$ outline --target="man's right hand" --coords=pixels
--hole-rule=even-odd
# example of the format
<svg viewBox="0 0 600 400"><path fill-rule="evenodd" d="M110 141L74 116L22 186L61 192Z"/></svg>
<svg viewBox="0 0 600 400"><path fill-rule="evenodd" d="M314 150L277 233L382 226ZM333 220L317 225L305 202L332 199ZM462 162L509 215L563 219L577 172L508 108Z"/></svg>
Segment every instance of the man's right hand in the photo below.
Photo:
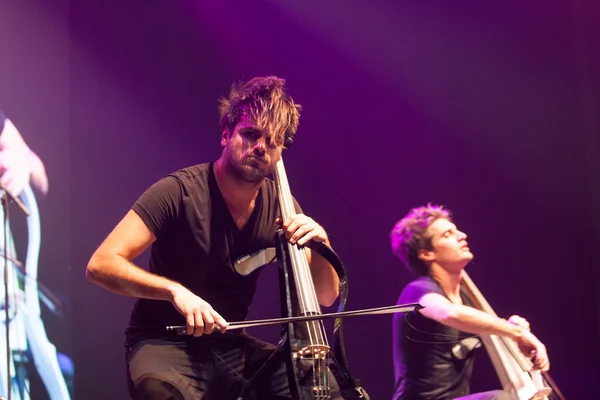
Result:
<svg viewBox="0 0 600 400"><path fill-rule="evenodd" d="M531 357L535 368L544 371L548 371L550 366L549 358L544 344L534 335L529 331L523 328L523 333L516 341L524 355Z"/></svg>
<svg viewBox="0 0 600 400"><path fill-rule="evenodd" d="M186 331L188 335L200 336L204 334L211 334L215 327L223 334L227 328L228 322L213 309L211 305L193 293L183 286L179 286L174 290L172 303L177 310L186 318Z"/></svg>

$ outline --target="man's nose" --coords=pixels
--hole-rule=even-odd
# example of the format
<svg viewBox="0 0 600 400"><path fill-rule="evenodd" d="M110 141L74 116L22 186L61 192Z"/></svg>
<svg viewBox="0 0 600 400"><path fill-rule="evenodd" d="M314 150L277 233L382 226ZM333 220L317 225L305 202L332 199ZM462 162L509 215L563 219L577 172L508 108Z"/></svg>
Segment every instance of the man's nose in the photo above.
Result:
<svg viewBox="0 0 600 400"><path fill-rule="evenodd" d="M263 158L266 153L266 142L264 138L260 138L262 139L257 140L253 148L254 154Z"/></svg>

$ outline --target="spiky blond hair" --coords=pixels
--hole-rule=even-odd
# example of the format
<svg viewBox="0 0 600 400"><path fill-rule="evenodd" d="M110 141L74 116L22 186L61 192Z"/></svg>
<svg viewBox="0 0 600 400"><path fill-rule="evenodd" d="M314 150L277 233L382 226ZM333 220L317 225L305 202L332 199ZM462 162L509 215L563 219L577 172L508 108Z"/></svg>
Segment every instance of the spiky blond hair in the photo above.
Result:
<svg viewBox="0 0 600 400"><path fill-rule="evenodd" d="M285 79L274 76L256 77L246 82L238 82L233 84L228 97L219 99L219 109L221 130L228 128L231 133L243 114L248 113L258 128L264 131L275 139L276 143L281 145L285 143L286 138L293 139L297 131L301 109L301 105L295 103L293 99L285 90Z"/></svg>

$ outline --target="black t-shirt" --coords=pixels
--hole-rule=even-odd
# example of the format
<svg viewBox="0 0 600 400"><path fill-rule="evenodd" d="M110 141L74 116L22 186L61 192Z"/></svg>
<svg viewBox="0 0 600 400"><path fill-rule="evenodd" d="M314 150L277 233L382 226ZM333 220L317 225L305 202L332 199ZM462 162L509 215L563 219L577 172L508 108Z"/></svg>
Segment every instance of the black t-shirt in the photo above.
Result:
<svg viewBox="0 0 600 400"><path fill-rule="evenodd" d="M255 290L260 268L246 276L239 275L233 268L233 261L242 256L274 245L276 230L275 220L280 214L275 183L267 179L262 186L257 197L254 209L246 225L240 230L233 219L218 187L213 171L213 163L205 163L180 170L161 179L140 196L132 208L141 218L157 238L151 247L149 271L178 282L206 301L228 321L245 320ZM127 344L132 345L140 339L159 338L188 341L189 337L167 332L165 326L170 325L185 325L185 319L170 302L146 299L138 299L133 309L126 333ZM300 207L295 203L297 213L301 212Z"/></svg>
<svg viewBox="0 0 600 400"><path fill-rule="evenodd" d="M395 377L395 389L394 400L448 400L469 394L469 381L473 371L474 353L463 346L460 341L474 335L460 331L423 316L420 312L416 311L404 314L395 314L393 321L393 350ZM399 298L398 304L418 302L427 293L437 293L446 297L438 283L430 277L421 277L406 285ZM472 306L471 302L461 287L461 297L464 305Z"/></svg>

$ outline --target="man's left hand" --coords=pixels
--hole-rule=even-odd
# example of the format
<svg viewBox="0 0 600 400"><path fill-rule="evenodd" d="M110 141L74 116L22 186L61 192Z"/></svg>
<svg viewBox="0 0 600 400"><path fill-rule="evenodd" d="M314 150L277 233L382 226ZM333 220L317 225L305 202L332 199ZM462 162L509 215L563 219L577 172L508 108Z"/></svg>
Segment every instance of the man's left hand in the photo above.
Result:
<svg viewBox="0 0 600 400"><path fill-rule="evenodd" d="M316 222L311 218L303 214L297 214L283 221L282 227L286 238L293 244L297 244L301 246L305 245L311 240L328 243L328 236L324 229ZM276 220L276 224L281 224L281 217Z"/></svg>

